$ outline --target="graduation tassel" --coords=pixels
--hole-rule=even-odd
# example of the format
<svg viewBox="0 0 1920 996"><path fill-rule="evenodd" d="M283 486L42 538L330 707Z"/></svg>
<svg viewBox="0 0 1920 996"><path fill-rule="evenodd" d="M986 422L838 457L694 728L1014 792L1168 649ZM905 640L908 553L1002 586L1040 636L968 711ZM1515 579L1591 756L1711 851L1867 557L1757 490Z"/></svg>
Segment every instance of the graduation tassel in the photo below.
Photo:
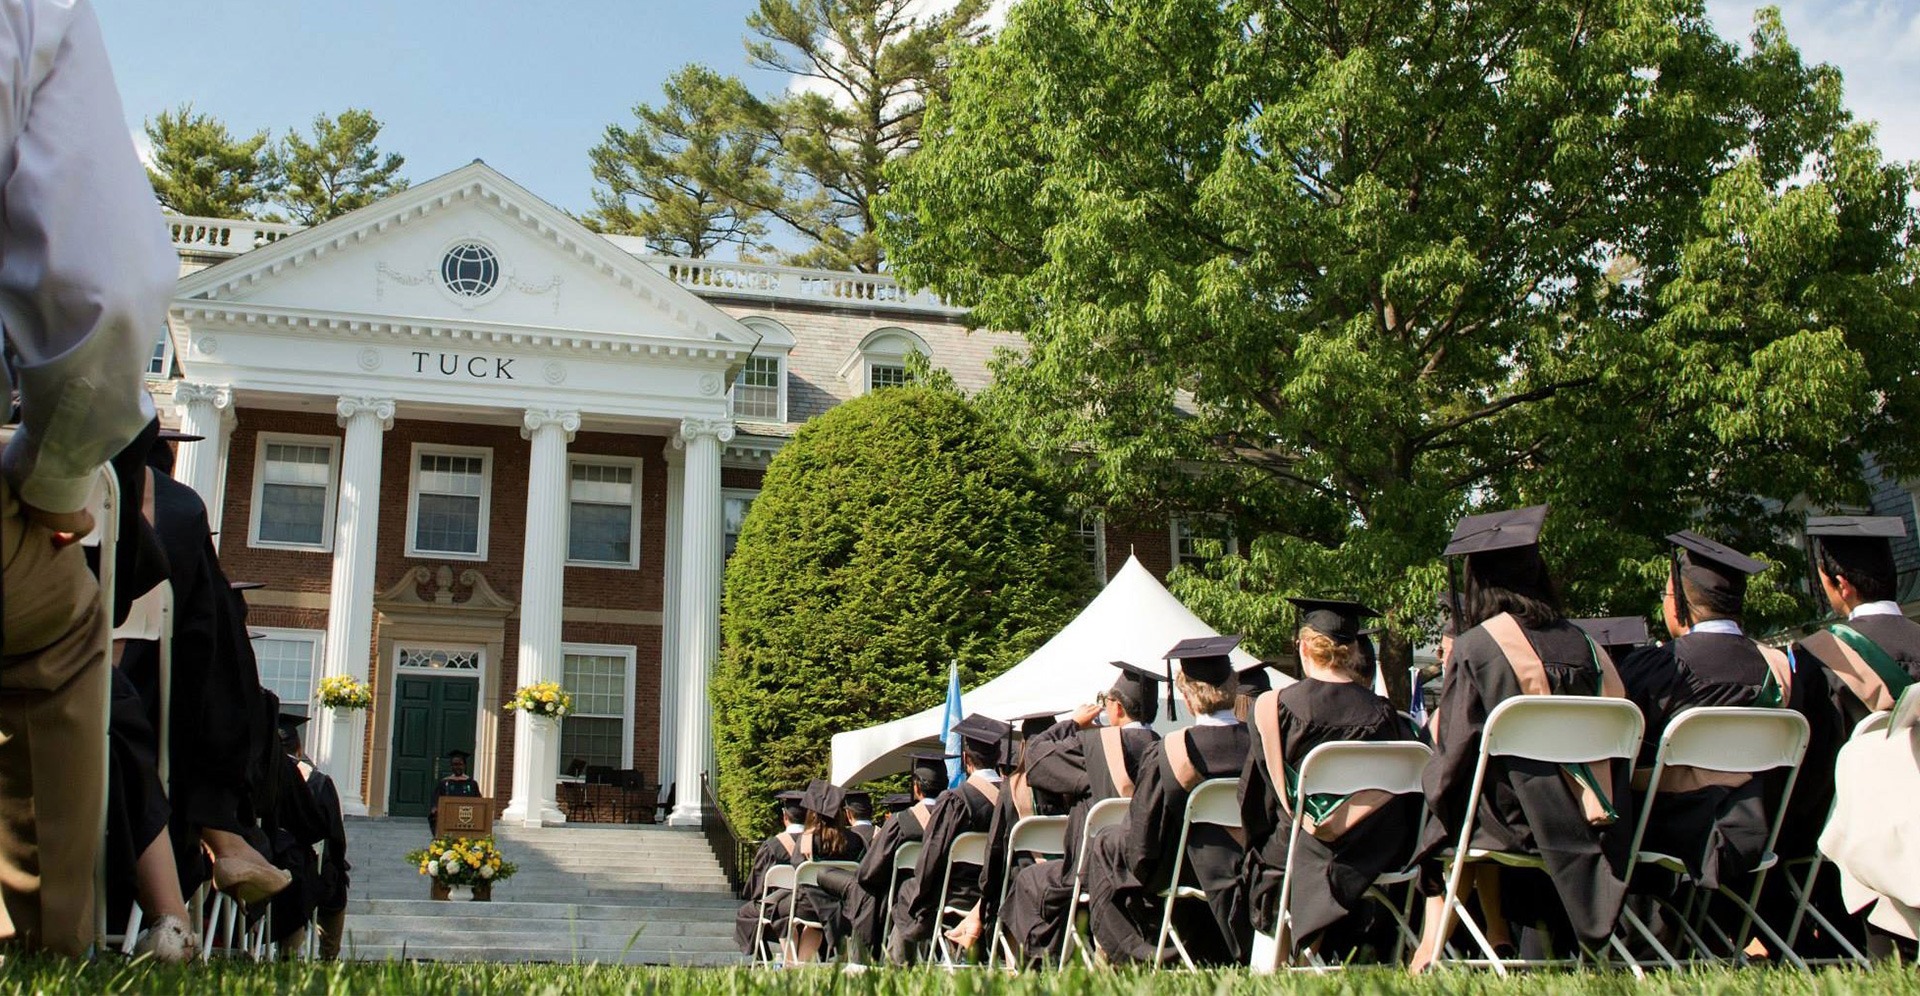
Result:
<svg viewBox="0 0 1920 996"><path fill-rule="evenodd" d="M1177 719L1173 667L1173 662L1169 659L1165 663L1167 676L1166 685L1167 690L1166 695L1167 718L1170 723Z"/></svg>

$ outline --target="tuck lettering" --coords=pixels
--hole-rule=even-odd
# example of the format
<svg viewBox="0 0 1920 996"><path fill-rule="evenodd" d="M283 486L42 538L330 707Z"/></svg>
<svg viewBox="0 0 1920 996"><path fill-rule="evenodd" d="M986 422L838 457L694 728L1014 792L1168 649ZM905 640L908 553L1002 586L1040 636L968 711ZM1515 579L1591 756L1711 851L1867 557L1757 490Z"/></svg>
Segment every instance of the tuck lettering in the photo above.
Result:
<svg viewBox="0 0 1920 996"><path fill-rule="evenodd" d="M516 380L510 368L515 358L490 357L479 355L424 351L413 351L411 355L416 360L416 373L425 374L430 368L442 376L469 379Z"/></svg>

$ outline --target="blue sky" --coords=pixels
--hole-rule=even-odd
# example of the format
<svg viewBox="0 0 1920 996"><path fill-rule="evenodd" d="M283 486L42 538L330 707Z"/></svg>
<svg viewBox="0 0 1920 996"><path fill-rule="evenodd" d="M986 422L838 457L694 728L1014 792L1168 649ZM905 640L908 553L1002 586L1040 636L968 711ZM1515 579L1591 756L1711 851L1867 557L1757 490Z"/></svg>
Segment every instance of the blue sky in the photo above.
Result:
<svg viewBox="0 0 1920 996"><path fill-rule="evenodd" d="M743 75L757 91L779 91L786 80L747 69L742 42L750 0L558 0L546 2L390 0L95 0L133 131L146 118L186 100L224 120L237 132L305 126L316 113L366 106L385 124L381 146L407 156L406 174L418 182L480 157L543 197L568 211L589 208L592 183L585 155L609 123L628 121L634 103L658 101L662 82L676 67L693 60ZM1881 121L1881 147L1894 158L1920 159L1920 0L1779 0L1792 38L1810 59L1837 63L1846 75L1849 103L1859 115ZM1722 34L1745 38L1756 3L1751 0L1707 0Z"/></svg>

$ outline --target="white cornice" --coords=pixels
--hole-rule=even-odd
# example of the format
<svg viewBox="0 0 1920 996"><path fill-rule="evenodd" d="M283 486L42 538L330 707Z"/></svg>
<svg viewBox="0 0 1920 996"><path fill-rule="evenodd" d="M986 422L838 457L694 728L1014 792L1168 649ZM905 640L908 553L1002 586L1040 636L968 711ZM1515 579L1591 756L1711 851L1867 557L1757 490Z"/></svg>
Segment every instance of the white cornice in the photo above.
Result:
<svg viewBox="0 0 1920 996"><path fill-rule="evenodd" d="M478 199L608 278L678 326L683 338L752 346L758 337L739 322L484 164L477 161L330 221L286 237L182 278L175 289L178 304L229 302L235 292L360 243L448 207Z"/></svg>
<svg viewBox="0 0 1920 996"><path fill-rule="evenodd" d="M489 324L330 312L233 302L176 300L169 313L197 334L205 331L286 332L350 340L425 341L444 343L470 342L479 345L512 346L530 350L664 359L720 361L730 365L743 362L752 344L679 337L639 337L626 334L522 326L502 327Z"/></svg>

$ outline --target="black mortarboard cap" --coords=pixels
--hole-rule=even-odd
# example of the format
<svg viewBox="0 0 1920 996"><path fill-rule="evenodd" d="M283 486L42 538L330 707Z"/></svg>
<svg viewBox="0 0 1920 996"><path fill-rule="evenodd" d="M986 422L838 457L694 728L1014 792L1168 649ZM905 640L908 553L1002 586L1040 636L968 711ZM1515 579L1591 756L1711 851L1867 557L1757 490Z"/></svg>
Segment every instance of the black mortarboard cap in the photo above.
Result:
<svg viewBox="0 0 1920 996"><path fill-rule="evenodd" d="M265 637L269 635L262 631L254 629L248 629L247 634L249 640L257 640Z"/></svg>
<svg viewBox="0 0 1920 996"><path fill-rule="evenodd" d="M1651 637L1645 618L1637 616L1576 619L1571 621L1583 630L1594 643L1606 649L1641 646L1649 642Z"/></svg>
<svg viewBox="0 0 1920 996"><path fill-rule="evenodd" d="M1122 660L1108 662L1121 671L1111 690L1122 695L1123 707L1135 721L1150 724L1158 717L1158 687L1163 678L1162 674Z"/></svg>
<svg viewBox="0 0 1920 996"><path fill-rule="evenodd" d="M880 800L880 805L890 813L897 813L909 808L915 803L910 793L893 793L885 796Z"/></svg>
<svg viewBox="0 0 1920 996"><path fill-rule="evenodd" d="M156 438L161 441L184 442L194 442L204 440L204 436L188 433L181 430L162 427L159 431Z"/></svg>
<svg viewBox="0 0 1920 996"><path fill-rule="evenodd" d="M1907 536L1906 524L1902 518L1889 516L1823 516L1808 518L1806 526L1807 535L1824 538L1829 537L1859 539L1876 538L1891 539Z"/></svg>
<svg viewBox="0 0 1920 996"><path fill-rule="evenodd" d="M1181 672L1191 680L1213 685L1223 685L1230 680L1234 672L1230 654L1241 642L1242 637L1234 635L1194 638L1180 641L1164 655L1164 660L1179 661Z"/></svg>
<svg viewBox="0 0 1920 996"><path fill-rule="evenodd" d="M1747 576L1767 570L1769 565L1688 530L1666 536L1667 541L1677 547L1680 572L1689 583L1702 590L1741 593L1745 591Z"/></svg>
<svg viewBox="0 0 1920 996"><path fill-rule="evenodd" d="M816 779L810 782L801 801L802 807L829 818L838 818L845 808L846 796L845 790L822 779Z"/></svg>
<svg viewBox="0 0 1920 996"><path fill-rule="evenodd" d="M310 717L282 711L276 716L277 727L284 732L297 732L299 728L309 722Z"/></svg>
<svg viewBox="0 0 1920 996"><path fill-rule="evenodd" d="M872 794L866 790L847 790L845 794L845 803L848 808L858 808L864 806L870 812L873 805Z"/></svg>
<svg viewBox="0 0 1920 996"><path fill-rule="evenodd" d="M1450 557L1537 545L1549 506L1543 504L1521 508L1468 516L1459 521L1442 555Z"/></svg>
<svg viewBox="0 0 1920 996"><path fill-rule="evenodd" d="M1052 727L1057 721L1058 711L1039 711L1012 718L1009 723L1015 725L1023 738L1034 736Z"/></svg>
<svg viewBox="0 0 1920 996"><path fill-rule="evenodd" d="M1257 666L1243 669L1237 672L1239 688L1243 695L1254 696L1272 690L1273 686L1270 673L1266 665L1263 663Z"/></svg>
<svg viewBox="0 0 1920 996"><path fill-rule="evenodd" d="M237 591L243 591L264 588L267 586L265 582L251 581L230 581L230 590Z"/></svg>
<svg viewBox="0 0 1920 996"><path fill-rule="evenodd" d="M1375 617L1378 613L1358 602L1328 599L1292 597L1288 599L1299 611L1301 623L1339 642L1352 644L1360 638L1365 619Z"/></svg>
<svg viewBox="0 0 1920 996"><path fill-rule="evenodd" d="M463 761L470 760L472 756L471 752L461 749L456 748L448 751L446 756L450 759L459 759Z"/></svg>
<svg viewBox="0 0 1920 996"><path fill-rule="evenodd" d="M959 734L962 739L980 746L991 748L997 752L997 764L1007 763L1007 751L1013 728L1008 724L978 713L967 716L953 727L953 732Z"/></svg>

